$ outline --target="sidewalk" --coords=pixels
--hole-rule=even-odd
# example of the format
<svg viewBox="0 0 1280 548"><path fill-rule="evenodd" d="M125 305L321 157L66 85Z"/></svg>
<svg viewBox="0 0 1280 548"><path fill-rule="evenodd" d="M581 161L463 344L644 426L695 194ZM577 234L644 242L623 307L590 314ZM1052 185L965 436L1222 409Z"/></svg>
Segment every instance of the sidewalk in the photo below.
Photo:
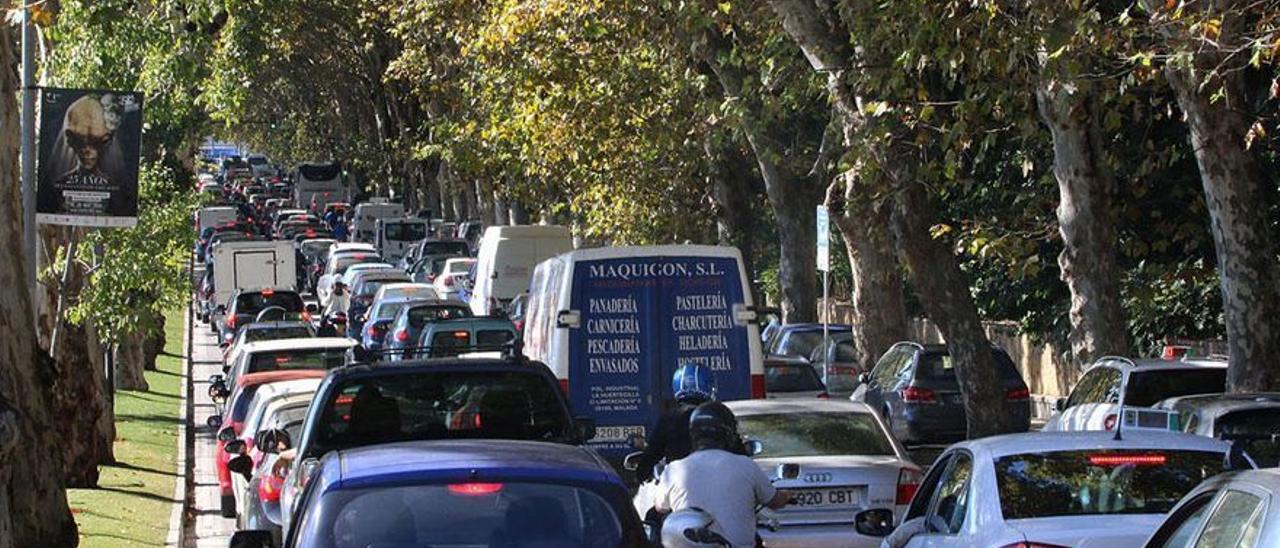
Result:
<svg viewBox="0 0 1280 548"><path fill-rule="evenodd" d="M205 323L193 320L191 338L191 358L190 429L193 434L193 464L190 475L193 488L188 496L185 524L186 530L184 548L226 547L236 528L235 520L221 517L220 504L220 492L216 477L214 456L216 431L207 425L207 418L215 413L214 405L208 394L208 378L212 375L222 373L221 351L217 346L216 337Z"/></svg>

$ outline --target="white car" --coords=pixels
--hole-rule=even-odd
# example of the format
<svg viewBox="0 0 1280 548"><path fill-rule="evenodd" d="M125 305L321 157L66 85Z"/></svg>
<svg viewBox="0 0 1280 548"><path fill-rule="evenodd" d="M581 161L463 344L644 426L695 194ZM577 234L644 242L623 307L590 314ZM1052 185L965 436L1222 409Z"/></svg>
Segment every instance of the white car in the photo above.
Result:
<svg viewBox="0 0 1280 548"><path fill-rule="evenodd" d="M432 282L437 293L443 298L456 295L460 289L461 281L469 276L469 272L476 262L475 258L451 258L446 260L441 272Z"/></svg>
<svg viewBox="0 0 1280 548"><path fill-rule="evenodd" d="M1220 393L1225 391L1227 365L1225 360L1189 360L1179 361L1151 359L1134 361L1125 358L1108 357L1100 359L1087 370L1072 390L1069 397L1056 402L1054 415L1048 420L1043 431L1113 430L1117 419L1123 391L1123 405L1127 408L1152 406L1164 399L1193 394Z"/></svg>
<svg viewBox="0 0 1280 548"><path fill-rule="evenodd" d="M887 546L914 548L1023 547L1128 548L1142 545L1176 503L1203 480L1223 471L1228 442L1176 432L1124 429L1120 440L1108 432L1025 433L990 437L954 444L939 456L920 485L901 525L886 541Z"/></svg>
<svg viewBox="0 0 1280 548"><path fill-rule="evenodd" d="M316 296L321 308L327 306L334 282L339 280L351 266L363 264L373 264L388 265L375 252L359 250L351 251L343 250L330 252L324 269L316 282Z"/></svg>
<svg viewBox="0 0 1280 548"><path fill-rule="evenodd" d="M858 402L815 400L749 400L726 402L737 418L741 435L761 443L764 451L752 457L778 488L794 491L796 499L781 510L761 510L758 533L768 547L877 547L897 522L922 476L919 467L910 461L905 450L892 437L879 417L870 407ZM650 482L642 484L633 503L643 516L663 486Z"/></svg>
<svg viewBox="0 0 1280 548"><path fill-rule="evenodd" d="M318 337L314 338L270 340L243 344L234 362L230 362L226 375L226 386L235 386L236 379L245 374L268 371L296 369L328 370L344 365L347 351L358 343L354 340L343 337Z"/></svg>
<svg viewBox="0 0 1280 548"><path fill-rule="evenodd" d="M260 386L248 404L249 411L245 416L245 420L239 438L243 443L244 451L255 461L263 457L261 452L251 454L255 437L278 408L286 406L308 406L322 379L315 378L267 383ZM236 498L236 508L242 510L247 508L245 497L249 480L240 474L232 473L233 494ZM226 449L234 455L238 453L239 446Z"/></svg>
<svg viewBox="0 0 1280 548"><path fill-rule="evenodd" d="M392 299L402 297L420 297L424 299L442 298L432 285L419 283L406 282L404 283L391 283L380 286L374 297L373 302L375 304L386 299Z"/></svg>

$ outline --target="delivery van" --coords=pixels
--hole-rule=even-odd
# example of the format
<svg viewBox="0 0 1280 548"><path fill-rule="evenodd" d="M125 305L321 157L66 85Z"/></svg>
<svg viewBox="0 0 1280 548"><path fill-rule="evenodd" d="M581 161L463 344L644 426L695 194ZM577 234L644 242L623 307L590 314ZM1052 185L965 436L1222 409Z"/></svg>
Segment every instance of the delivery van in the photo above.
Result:
<svg viewBox="0 0 1280 548"><path fill-rule="evenodd" d="M566 389L575 416L593 417L598 431L591 445L614 461L633 449L626 441L633 435L646 436L662 414L674 404L670 381L675 369L682 363L702 363L715 373L719 399L724 401L764 397L764 366L756 312L739 250L731 247L676 245L597 248L567 252L538 264L530 281L524 319L523 352L528 358L547 364Z"/></svg>
<svg viewBox="0 0 1280 548"><path fill-rule="evenodd" d="M480 242L469 301L473 314L483 317L503 308L515 297L527 289L533 269L541 262L573 249L572 235L567 227L553 225L490 226L485 232Z"/></svg>
<svg viewBox="0 0 1280 548"><path fill-rule="evenodd" d="M210 325L216 326L223 313L219 308L227 305L230 299L237 291L268 288L297 291L296 257L292 241L277 240L273 241L236 241L216 244L213 250L211 264L214 288L210 313Z"/></svg>
<svg viewBox="0 0 1280 548"><path fill-rule="evenodd" d="M238 217L238 211L235 207L227 206L208 206L199 209L196 213L196 226L197 234L202 234L205 229L209 227L213 227L235 222Z"/></svg>
<svg viewBox="0 0 1280 548"><path fill-rule="evenodd" d="M367 202L357 204L354 209L352 223L352 241L375 243L377 223L380 220L400 219L405 217L405 212L403 204L390 202L383 198L374 198Z"/></svg>
<svg viewBox="0 0 1280 548"><path fill-rule="evenodd" d="M413 248L428 236L429 223L427 219L411 218L403 218L399 219L381 219L376 222L376 231L375 245L380 255L388 262L395 264L399 261Z"/></svg>

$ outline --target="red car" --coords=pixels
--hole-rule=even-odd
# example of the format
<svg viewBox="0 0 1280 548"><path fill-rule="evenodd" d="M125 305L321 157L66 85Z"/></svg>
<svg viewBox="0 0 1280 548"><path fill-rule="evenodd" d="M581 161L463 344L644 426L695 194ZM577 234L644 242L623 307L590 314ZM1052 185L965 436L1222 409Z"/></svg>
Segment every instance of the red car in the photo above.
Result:
<svg viewBox="0 0 1280 548"><path fill-rule="evenodd" d="M216 466L216 474L220 489L221 499L221 516L231 518L236 517L237 513L231 478L231 472L228 467L230 456L224 449L226 443L238 438L250 403L259 386L269 383L310 378L323 378L327 372L323 370L311 370L299 369L251 373L243 375L236 379L236 383L224 409L221 426L216 438L215 456Z"/></svg>

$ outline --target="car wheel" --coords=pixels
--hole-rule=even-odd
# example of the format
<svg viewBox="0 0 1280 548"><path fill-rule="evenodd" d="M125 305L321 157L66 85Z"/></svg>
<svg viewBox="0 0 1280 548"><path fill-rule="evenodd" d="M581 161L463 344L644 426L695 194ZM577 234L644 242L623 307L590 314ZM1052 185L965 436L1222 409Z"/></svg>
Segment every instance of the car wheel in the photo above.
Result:
<svg viewBox="0 0 1280 548"><path fill-rule="evenodd" d="M237 516L235 508L235 500L234 495L231 494L221 495L221 515L225 518L236 518Z"/></svg>

